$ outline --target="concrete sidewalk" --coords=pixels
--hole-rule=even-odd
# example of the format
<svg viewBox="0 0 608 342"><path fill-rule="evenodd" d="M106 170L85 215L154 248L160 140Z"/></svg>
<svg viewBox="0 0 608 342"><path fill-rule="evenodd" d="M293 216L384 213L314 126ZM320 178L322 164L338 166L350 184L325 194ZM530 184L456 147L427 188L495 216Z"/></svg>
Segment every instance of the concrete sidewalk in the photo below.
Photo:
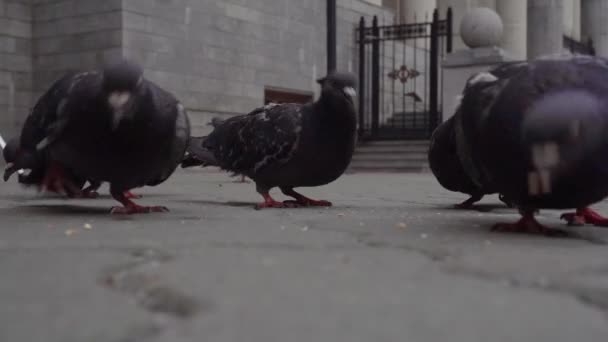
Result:
<svg viewBox="0 0 608 342"><path fill-rule="evenodd" d="M22 189L13 182L1 184L0 209L0 341L88 342L95 341L223 341L227 342L318 341L409 341L491 342L500 341L603 341L608 341L608 229L590 227L568 228L571 238L554 238L489 232L492 223L517 220L516 210L505 208L495 195L482 201L482 208L492 211L458 211L448 208L466 196L443 190L429 174L349 174L324 188L300 189L304 194L334 202L331 209L253 210L253 204L260 200L252 184L235 183L229 174L202 170L179 170L169 181L157 187L137 190L145 196L137 203L167 205L172 212L116 218L107 213L115 203L107 195L107 186L101 188L102 200L69 200L39 197L34 191ZM541 211L540 221L549 225L566 228L557 211ZM593 207L608 214L608 205L601 203Z"/></svg>

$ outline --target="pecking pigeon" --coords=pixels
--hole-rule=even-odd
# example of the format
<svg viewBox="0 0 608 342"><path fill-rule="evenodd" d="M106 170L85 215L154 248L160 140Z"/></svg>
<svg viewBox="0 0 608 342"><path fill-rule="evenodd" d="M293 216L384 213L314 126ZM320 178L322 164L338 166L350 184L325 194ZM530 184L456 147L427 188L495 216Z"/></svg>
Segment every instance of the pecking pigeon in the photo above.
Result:
<svg viewBox="0 0 608 342"><path fill-rule="evenodd" d="M45 190L58 193L64 193L70 198L97 198L99 195L97 191L102 183L94 180L88 180L89 184L86 188L82 188L87 182L87 180L75 174L70 170L66 170L64 176L68 179L65 183L71 185L63 189L63 183L49 184L45 183L45 178L48 164L44 158L44 154L39 154L36 161L30 165L27 171L20 170L18 177L18 182L23 185L28 186L37 186L39 190ZM15 138L8 141L3 151L3 155L7 165L7 180L17 167L14 164L17 159L20 152L20 140ZM130 199L141 198L141 195L137 195L127 191L124 195Z"/></svg>
<svg viewBox="0 0 608 342"><path fill-rule="evenodd" d="M356 79L353 74L335 72L319 80L322 89L320 98L315 102L304 104L271 104L255 109L249 114L233 117L219 123L212 133L205 137L192 139L188 152L190 157L198 160L201 166L218 166L223 169L251 178L256 184L257 191L263 196L264 202L257 205L256 208L276 208L300 206L332 206L330 202L310 199L296 192L293 188L325 185L335 180L343 174L350 162L354 151L356 139L356 116L354 102ZM268 192L275 187L279 187L284 194L295 199L295 201L276 202ZM193 164L188 162L181 165L187 167Z"/></svg>
<svg viewBox="0 0 608 342"><path fill-rule="evenodd" d="M497 193L496 187L480 170L481 166L477 160L472 159L474 146L467 144L468 140L463 136L464 132L461 128L464 122L475 122L480 120L485 105L489 97L480 92L480 87L476 84L485 84L506 77L521 65L514 63L507 63L491 73L485 72L475 74L467 80L463 93L468 94L467 98L461 97L461 101L466 100L466 104L461 103L456 110L455 114L436 128L431 137L428 153L428 160L432 172L440 184L445 188L451 191L464 193L470 195L468 199L454 207L462 209L469 209L485 195ZM499 194L499 199L510 207L511 203L505 198L503 194Z"/></svg>
<svg viewBox="0 0 608 342"><path fill-rule="evenodd" d="M480 82L465 88L461 105L463 116L455 125L463 134L457 138L457 146L467 146L469 163L478 167L477 179L486 179L520 209L523 218L514 224L496 224L494 230L550 233L554 231L537 222L533 216L537 209L557 209L576 208L577 212L562 215L570 223L590 223L608 226L608 220L586 207L608 196L608 169L602 157L608 150L608 60L598 57L569 55L545 57L528 62L504 65L488 72Z"/></svg>
<svg viewBox="0 0 608 342"><path fill-rule="evenodd" d="M42 157L44 161L44 183L78 192L80 187L72 181L74 174L83 179L109 183L111 195L124 206L113 208L114 213L137 213L165 211L164 207L140 207L130 200L128 190L146 185L153 186L162 183L171 175L182 160L189 140L189 120L183 107L174 96L143 77L143 70L136 64L124 60L107 66L101 71L93 71L68 75L56 83L41 99L30 117L35 124L24 126L21 138L22 151L14 164L15 168L26 168Z"/></svg>
<svg viewBox="0 0 608 342"><path fill-rule="evenodd" d="M496 193L491 184L477 184L473 182L463 167L456 148L454 126L454 117L451 117L436 128L431 137L428 155L429 166L433 174L442 187L448 190L468 194L470 198L454 206L459 209L471 209L475 203L479 201L486 195ZM508 205L508 201L500 194L499 198ZM459 115L458 111L455 115Z"/></svg>
<svg viewBox="0 0 608 342"><path fill-rule="evenodd" d="M45 188L50 191L57 192L64 192L70 197L82 196L87 197L95 197L99 182L91 181L91 186L81 191L80 190L87 180L77 176L71 172L66 172L66 177L70 178L71 182L67 182L71 187L63 188L61 183L51 184L45 181L47 166L47 157L45 149L37 149L36 144L45 138L47 130L57 121L57 109L61 100L66 94L70 80L74 77L75 73L69 73L53 84L47 92L40 98L27 118L22 129L21 137L10 139L3 150L3 156L7 164L4 176L6 182L12 174L19 170L18 182L27 186L37 185L40 189ZM28 169L28 174L22 169Z"/></svg>

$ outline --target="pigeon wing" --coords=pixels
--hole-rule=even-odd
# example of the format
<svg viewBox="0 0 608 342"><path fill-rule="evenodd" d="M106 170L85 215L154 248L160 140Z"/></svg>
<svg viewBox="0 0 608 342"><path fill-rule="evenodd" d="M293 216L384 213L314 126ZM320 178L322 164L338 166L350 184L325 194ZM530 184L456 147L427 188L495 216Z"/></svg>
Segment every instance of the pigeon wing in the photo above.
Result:
<svg viewBox="0 0 608 342"><path fill-rule="evenodd" d="M225 121L212 132L204 142L204 147L214 152L215 156L221 168L235 172L247 174L256 173L269 166L286 163L291 159L299 144L302 124L302 105L296 104L284 104L278 105L274 104L258 108L249 114L231 118Z"/></svg>

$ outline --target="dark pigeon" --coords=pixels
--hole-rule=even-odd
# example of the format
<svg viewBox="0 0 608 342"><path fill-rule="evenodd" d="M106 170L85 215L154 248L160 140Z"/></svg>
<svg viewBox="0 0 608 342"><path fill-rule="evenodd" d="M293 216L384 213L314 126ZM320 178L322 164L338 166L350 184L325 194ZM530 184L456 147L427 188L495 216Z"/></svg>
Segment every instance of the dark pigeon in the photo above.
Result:
<svg viewBox="0 0 608 342"><path fill-rule="evenodd" d="M52 88L47 94L54 105L44 106L45 114L54 119L50 125L35 125L35 139L28 140L24 155L34 155L43 151L48 161L45 178L45 183L62 184L64 189L74 187L66 173L71 172L84 178L109 183L111 195L125 206L112 209L114 213L136 213L166 211L165 207L141 207L128 199L128 190L146 185L154 186L163 182L171 175L182 160L189 140L190 130L189 120L183 107L174 96L144 78L142 70L139 66L128 61L120 61L106 67L101 71L91 71L67 76L54 93ZM23 145L24 137L23 133L21 139Z"/></svg>
<svg viewBox="0 0 608 342"><path fill-rule="evenodd" d="M466 141L463 137L464 132L460 128L463 121L468 122L478 120L484 111L484 106L488 100L483 94L473 95L480 89L477 84L485 84L489 82L494 82L500 78L510 77L519 67L519 63L507 63L491 72L476 73L467 80L463 93L469 93L466 105L460 104L457 108L455 114L436 128L431 137L428 155L429 165L433 174L441 185L448 190L467 194L472 197L454 207L461 209L471 209L476 202L480 201L483 197L497 192L497 187L487 178L481 177L482 173L478 162L470 158L474 155L471 146L466 145ZM499 199L511 208L511 203L500 193ZM469 99L473 98L474 102Z"/></svg>
<svg viewBox="0 0 608 342"><path fill-rule="evenodd" d="M482 199L484 196L496 193L495 188L490 184L477 184L473 182L463 167L456 148L454 125L454 117L452 116L436 128L431 137L428 155L429 167L441 186L448 190L468 194L470 198L461 203L455 205L455 208L462 209L472 209L474 204ZM503 195L498 196L505 204L510 205Z"/></svg>
<svg viewBox="0 0 608 342"><path fill-rule="evenodd" d="M48 165L47 149L36 149L36 144L45 138L48 130L54 125L57 119L57 109L68 88L69 83L76 73L69 73L55 82L50 88L37 102L25 121L20 138L10 139L2 152L7 165L4 175L5 182L18 170L26 169L18 175L18 182L27 186L36 186L41 190L46 190L66 194L70 197L96 197L96 191L100 183L89 179L91 185L85 189L81 190L87 180L74 174L68 170L65 176L71 180L65 183L68 187L63 187L63 183L52 184L47 182L45 178Z"/></svg>
<svg viewBox="0 0 608 342"><path fill-rule="evenodd" d="M318 81L322 88L320 97L317 101L304 104L271 104L256 109L246 115L236 116L219 123L212 133L205 137L193 138L188 150L189 156L199 160L199 166L218 166L225 170L251 178L256 184L257 191L264 197L264 202L255 207L259 209L271 207L278 208L300 206L331 206L331 202L312 200L296 192L293 188L325 185L335 180L343 174L350 162L354 151L356 139L356 116L353 97L355 93L356 81L354 75L347 73L333 73ZM295 198L295 201L276 202L269 194L269 190L278 186L285 195ZM188 161L183 167L192 166Z"/></svg>
<svg viewBox="0 0 608 342"><path fill-rule="evenodd" d="M577 208L576 212L561 216L572 224L592 223L598 225L608 225L608 220L587 207L608 196L608 169L602 156L608 151L608 61L597 56L548 56L529 62L504 65L488 72L496 78L489 77L465 89L461 106L463 115L455 122L456 130L461 130L462 134L457 140L457 146L468 152L468 164L475 165L478 172L475 177L497 185L497 190L518 207L523 217L516 224L498 224L494 226L495 230L551 233L555 232L535 221L534 214L537 209L558 209Z"/></svg>

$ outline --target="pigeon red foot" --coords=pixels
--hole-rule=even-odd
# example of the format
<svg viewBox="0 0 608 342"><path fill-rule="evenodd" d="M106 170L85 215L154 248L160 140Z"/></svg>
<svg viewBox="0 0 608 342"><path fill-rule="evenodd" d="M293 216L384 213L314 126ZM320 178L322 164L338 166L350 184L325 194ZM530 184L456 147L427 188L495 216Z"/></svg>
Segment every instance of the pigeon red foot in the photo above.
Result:
<svg viewBox="0 0 608 342"><path fill-rule="evenodd" d="M587 207L583 208L579 208L573 213L565 213L561 215L561 219L564 219L571 226L581 226L585 224L592 224L597 226L608 227L608 218L604 217L595 211Z"/></svg>
<svg viewBox="0 0 608 342"><path fill-rule="evenodd" d="M521 219L515 223L497 223L492 227L492 231L518 233L539 234L555 236L560 236L565 234L565 232L555 229L549 228L541 224L535 219L534 214L535 211L530 211L522 214Z"/></svg>
<svg viewBox="0 0 608 342"><path fill-rule="evenodd" d="M259 203L254 208L258 210L268 208L285 208L290 207L283 202L279 202L273 199L268 193L261 194L263 195L264 201L265 202Z"/></svg>
<svg viewBox="0 0 608 342"><path fill-rule="evenodd" d="M44 178L40 187L40 191L44 190L57 193L65 194L69 197L81 197L82 193L81 188L77 186L66 176L64 166L57 162L51 162L47 170Z"/></svg>
<svg viewBox="0 0 608 342"><path fill-rule="evenodd" d="M170 211L166 207L162 206L141 206L128 199L126 195L127 192L119 191L110 190L112 197L122 204L123 204L123 207L113 207L111 211L112 214L138 214L147 213L166 212Z"/></svg>
<svg viewBox="0 0 608 342"><path fill-rule="evenodd" d="M126 191L125 193L125 197L128 199L140 199L144 196L136 194L135 194L130 191Z"/></svg>
<svg viewBox="0 0 608 342"><path fill-rule="evenodd" d="M328 201L322 200L317 200L311 199L303 195L298 193L292 189L282 189L283 193L288 196L295 198L295 201L291 200L292 201L284 201L283 203L291 207L331 207L332 203Z"/></svg>

